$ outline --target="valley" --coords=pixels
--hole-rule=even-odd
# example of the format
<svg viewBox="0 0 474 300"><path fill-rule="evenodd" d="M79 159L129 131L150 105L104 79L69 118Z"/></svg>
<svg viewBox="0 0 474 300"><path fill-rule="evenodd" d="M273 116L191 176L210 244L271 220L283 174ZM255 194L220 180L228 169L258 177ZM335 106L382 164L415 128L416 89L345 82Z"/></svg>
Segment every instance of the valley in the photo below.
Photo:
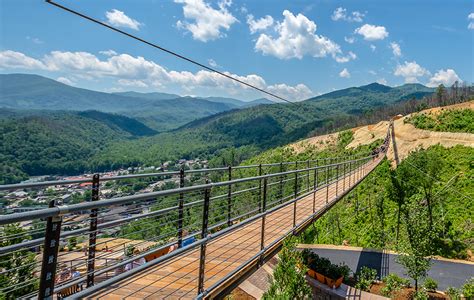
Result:
<svg viewBox="0 0 474 300"><path fill-rule="evenodd" d="M74 88L39 76L15 74L1 76L1 90L0 105L4 107L0 116L1 127L5 143L0 155L4 156L2 182L11 183L32 176L49 174L64 175L74 175L83 172L104 171L130 167L158 165L170 160L202 158L217 164L236 164L266 149L287 144L310 136L319 135L342 128L348 128L385 119L391 115L415 111L424 105L436 105L435 98L425 96L434 90L418 84L409 84L393 88L374 83L369 85L333 92L292 105L284 104L267 104L268 100L260 100L250 104L233 99L211 97L206 100L181 97L179 101L165 99L176 95L128 93L109 94ZM170 105L179 110L181 114L174 114L172 108L162 108L169 115L161 120L161 130L174 124L173 118L178 118L183 122L182 114L198 119L199 113L194 107L206 108L207 102L217 105L233 105L231 110L218 112L205 109L207 117L195 120L166 132L160 132L146 120L148 114L157 120L159 115L152 109L148 109L147 105ZM239 159L226 162L221 159L229 150L238 154ZM126 115L134 117L128 119L124 117L119 121L123 109L127 110ZM184 110L174 103L189 103L193 105L183 104ZM135 109L143 109L142 103L148 110L142 113ZM40 153L38 160L24 159L34 157ZM245 103L236 109L236 103ZM27 134L28 139L18 138ZM75 110L87 109L81 112Z"/></svg>

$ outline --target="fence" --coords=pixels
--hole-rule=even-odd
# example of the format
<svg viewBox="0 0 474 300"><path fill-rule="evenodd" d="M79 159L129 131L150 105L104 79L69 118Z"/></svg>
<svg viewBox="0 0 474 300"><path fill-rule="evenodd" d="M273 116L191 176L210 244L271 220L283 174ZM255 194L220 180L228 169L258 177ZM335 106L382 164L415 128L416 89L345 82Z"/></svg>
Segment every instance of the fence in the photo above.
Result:
<svg viewBox="0 0 474 300"><path fill-rule="evenodd" d="M0 260L4 266L0 273L4 277L18 276L17 282L1 287L0 293L10 296L37 296L42 299L52 295L65 296L78 292L78 296L86 296L145 268L159 263L193 249L200 248L200 268L197 294L203 294L206 289L204 273L206 258L206 245L211 241L256 219L262 219L261 251L271 245L265 243L265 217L271 212L290 205L294 206L293 225L296 225L296 202L304 196L327 187L342 178L341 190L354 183L346 182L347 175L363 171L362 165L374 159L375 155L364 157L348 157L342 158L220 168L130 175L100 178L99 173L88 179L8 185L0 186L0 190L25 190L30 191L44 188L87 184L90 197L89 201L67 205L55 199L51 200L48 208L0 216L0 224L2 228L2 246L0 250ZM115 182L146 179L153 183L157 178L169 178L174 176L180 188L147 192L100 199L100 190L110 187L109 182ZM130 271L133 264L144 260L148 262Z"/></svg>

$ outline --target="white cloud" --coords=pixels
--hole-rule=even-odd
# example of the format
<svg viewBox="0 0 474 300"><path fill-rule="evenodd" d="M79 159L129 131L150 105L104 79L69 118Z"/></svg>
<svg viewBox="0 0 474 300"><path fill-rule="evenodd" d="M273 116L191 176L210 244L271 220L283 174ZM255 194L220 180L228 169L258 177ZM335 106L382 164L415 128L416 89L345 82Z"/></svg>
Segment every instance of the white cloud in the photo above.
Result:
<svg viewBox="0 0 474 300"><path fill-rule="evenodd" d="M410 62L404 61L406 62L402 65L398 65L395 70L394 75L404 77L405 81L405 83L414 83L418 82L418 77L421 77L426 75L430 75L430 72L422 67L415 62L417 61Z"/></svg>
<svg viewBox="0 0 474 300"><path fill-rule="evenodd" d="M355 30L355 33L359 34L363 36L365 40L371 41L378 40L382 40L386 38L389 34L385 27L383 26L379 26L367 24L364 24L364 25L360 27Z"/></svg>
<svg viewBox="0 0 474 300"><path fill-rule="evenodd" d="M74 83L69 79L65 77L59 77L55 80L64 84L70 85L74 85Z"/></svg>
<svg viewBox="0 0 474 300"><path fill-rule="evenodd" d="M383 85L387 85L388 84L385 78L381 78L376 81L376 82Z"/></svg>
<svg viewBox="0 0 474 300"><path fill-rule="evenodd" d="M122 11L115 9L110 10L112 11L107 11L106 13L107 23L114 26L128 28L138 31L140 26L143 26L143 24L129 17Z"/></svg>
<svg viewBox="0 0 474 300"><path fill-rule="evenodd" d="M373 52L375 52L376 48L376 46L372 44L371 43L370 47Z"/></svg>
<svg viewBox="0 0 474 300"><path fill-rule="evenodd" d="M472 14L471 12L468 16L468 20L470 21L468 25L468 29L474 30L474 11Z"/></svg>
<svg viewBox="0 0 474 300"><path fill-rule="evenodd" d="M344 37L344 39L347 43L352 44L355 42L355 38L353 37Z"/></svg>
<svg viewBox="0 0 474 300"><path fill-rule="evenodd" d="M207 92L232 94L239 95L249 93L251 89L238 83L213 72L202 70L195 72L168 70L156 63L139 56L135 57L128 54L119 54L108 57L102 60L93 54L86 52L69 52L53 51L40 59L33 58L19 52L7 50L8 51L0 51L0 69L16 69L43 70L68 74L73 73L75 77L87 80L95 80L103 78L116 79L120 86L145 88L152 87L166 88L168 86L178 86L189 94L195 90L206 90ZM254 74L243 76L225 72L228 75L263 89L267 89L293 100L304 100L315 94L304 84L299 84L292 86L283 83L270 85L261 76Z"/></svg>
<svg viewBox="0 0 474 300"><path fill-rule="evenodd" d="M208 63L211 67L216 68L216 67L220 67L214 59L208 59Z"/></svg>
<svg viewBox="0 0 474 300"><path fill-rule="evenodd" d="M394 56L396 57L400 57L402 55L400 46L399 44L395 42L391 42L390 45L391 48Z"/></svg>
<svg viewBox="0 0 474 300"><path fill-rule="evenodd" d="M306 85L302 84L298 84L295 86L291 86L284 84L278 84L274 85L271 85L266 88L271 92L281 96L289 100L290 101L299 101L308 99L313 96L315 95Z"/></svg>
<svg viewBox="0 0 474 300"><path fill-rule="evenodd" d="M43 70L47 70L47 66L39 60L29 57L22 53L9 50L4 51L0 51L0 69L9 69L7 68L16 69L26 69L30 70L32 69Z"/></svg>
<svg viewBox="0 0 474 300"><path fill-rule="evenodd" d="M113 50L109 49L110 50L100 51L99 52L99 53L104 55L107 56L113 56L117 55L117 52Z"/></svg>
<svg viewBox="0 0 474 300"><path fill-rule="evenodd" d="M253 34L259 31L262 31L273 25L274 21L272 17L268 15L264 17L257 20L254 19L254 16L250 14L250 15L247 16L247 23L249 27L251 34Z"/></svg>
<svg viewBox="0 0 474 300"><path fill-rule="evenodd" d="M335 56L334 59L339 63L345 63L351 60L354 60L358 57L353 52L349 51L349 53L345 56Z"/></svg>
<svg viewBox="0 0 474 300"><path fill-rule="evenodd" d="M369 70L368 73L372 75L376 75L377 73L373 70Z"/></svg>
<svg viewBox="0 0 474 300"><path fill-rule="evenodd" d="M289 10L283 11L284 20L275 24L274 29L278 34L277 38L263 33L258 37L255 47L256 51L260 51L265 55L271 55L281 59L288 59L295 58L302 59L306 54L318 58L330 55L335 59L346 59L338 57L343 54L339 45L332 41L327 37L315 34L317 27L315 23L302 14L293 15Z"/></svg>
<svg viewBox="0 0 474 300"><path fill-rule="evenodd" d="M442 84L446 86L450 86L456 81L461 82L461 80L454 70L452 69L447 69L445 70L440 70L434 74L434 76L430 78L429 82L426 86L432 87L436 87Z"/></svg>
<svg viewBox="0 0 474 300"><path fill-rule="evenodd" d="M175 3L183 4L183 13L185 18L192 21L177 21L177 27L191 32L194 39L204 42L217 39L225 35L221 31L222 29L229 30L233 23L237 22L237 20L228 10L232 2L229 0L223 0L218 3L219 9L215 9L203 0L174 0Z"/></svg>
<svg viewBox="0 0 474 300"><path fill-rule="evenodd" d="M334 21L342 20L350 22L362 22L364 17L365 17L365 14L358 11L355 11L349 14L348 16L347 11L345 8L339 7L333 13L331 17Z"/></svg>
<svg viewBox="0 0 474 300"><path fill-rule="evenodd" d="M348 68L345 68L339 73L339 77L346 78L350 78L351 76L350 72L346 69Z"/></svg>

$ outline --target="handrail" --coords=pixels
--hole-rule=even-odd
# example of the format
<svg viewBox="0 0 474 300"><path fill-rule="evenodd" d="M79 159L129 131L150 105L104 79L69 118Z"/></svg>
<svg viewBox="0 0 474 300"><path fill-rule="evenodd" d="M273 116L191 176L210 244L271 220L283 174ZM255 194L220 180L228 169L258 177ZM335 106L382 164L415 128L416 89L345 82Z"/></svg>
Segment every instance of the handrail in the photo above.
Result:
<svg viewBox="0 0 474 300"><path fill-rule="evenodd" d="M88 183L92 182L92 177L77 179L48 181L25 183L10 184L0 185L0 191L15 190L29 188L35 188L53 186ZM181 171L171 171L152 173L147 173L123 175L115 176L101 177L99 181L107 181L131 179L154 177L161 177L179 175ZM298 161L293 161L278 163L257 164L251 165L244 165L232 166L232 169L240 169L264 167L278 166L281 164L286 165L290 165L302 162L312 162L323 161L328 159L335 160L345 158L347 157L339 157L323 158L314 160ZM208 168L184 170L185 174L203 173L207 173L219 171L226 171L230 167L218 167L216 168Z"/></svg>
<svg viewBox="0 0 474 300"><path fill-rule="evenodd" d="M368 158L373 158L374 154L366 157L354 160L302 169L288 171L238 179L227 181L218 182L173 189L134 195L115 198L105 199L95 202L87 202L70 205L63 205L52 208L47 208L38 210L5 215L0 216L0 225L24 221L34 218L44 218L58 216L73 212L84 211L92 209L106 207L112 205L125 204L130 202L147 200L155 198L183 193L200 190L204 190L209 188L232 185L239 183L280 176L309 171L319 169L330 168L350 162L358 162Z"/></svg>
<svg viewBox="0 0 474 300"><path fill-rule="evenodd" d="M43 260L35 268L41 271L39 296L43 297L49 293L57 293L69 287L86 283L87 289L73 295L74 298L90 295L110 285L185 252L200 248L200 258L198 290L198 297L208 294L210 287L204 288L204 273L206 244L262 218L261 241L265 240L264 220L266 216L285 207L293 209L293 230L302 222L296 220L296 205L308 196L322 190L326 198L326 207L332 203L328 203L328 192L331 186L337 197L337 186L345 186L347 179L352 179L351 189L367 176L365 169L368 163L379 157L375 163L380 163L379 153L387 154L388 137L383 145L370 155L342 157L348 160L330 158L303 161L293 170L284 171L283 165L296 164L300 161L243 166L156 173L136 174L101 178L97 175L86 179L11 185L9 187L37 187L88 182L92 183L92 201L68 205L59 205L53 200L48 208L0 216L0 226L27 221L27 231L1 235L15 244L0 247L0 255L9 255L15 253L38 253L39 246L44 243L42 252ZM103 199L99 199L100 182L125 179L158 176L180 175L180 188ZM74 258L74 264L87 267L87 272L74 279L55 284L54 278L59 261L71 262L71 252L62 252L58 249L59 243L69 243L72 238L81 239L86 254ZM153 259L143 266L109 278L110 273L138 259L147 257L177 244L178 249L161 257ZM107 260L109 251L96 253L96 247L107 248L108 241L110 253L124 257L126 244L148 247L140 253L114 261L109 265L94 266L95 262ZM222 181L201 183L191 186L184 186L184 174L209 173L216 171ZM256 176L248 176L254 172L240 173L241 178L232 177L232 170L258 167ZM181 242L186 235L182 230L189 230L188 236L198 239L190 245L182 247ZM261 249L254 258L266 253L270 245L262 243ZM108 275L106 280L94 285L94 276ZM46 227L33 227L34 221L44 222L46 219ZM276 245L283 237L276 240L272 237L271 245ZM266 169L267 175L261 168L274 166L281 168ZM229 273L218 282L230 277ZM313 202L313 214L317 213ZM34 239L22 240L23 236ZM314 161L323 163L311 165ZM97 240L98 236L107 239ZM15 270L3 270L8 273Z"/></svg>

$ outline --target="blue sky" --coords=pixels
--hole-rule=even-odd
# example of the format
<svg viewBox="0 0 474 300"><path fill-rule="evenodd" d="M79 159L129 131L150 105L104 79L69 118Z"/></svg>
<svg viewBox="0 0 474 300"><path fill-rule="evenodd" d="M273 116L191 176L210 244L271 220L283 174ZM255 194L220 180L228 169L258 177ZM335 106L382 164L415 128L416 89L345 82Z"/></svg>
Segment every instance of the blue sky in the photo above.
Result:
<svg viewBox="0 0 474 300"><path fill-rule="evenodd" d="M434 86L440 83L451 84L456 80L474 82L474 1L418 1L408 0L386 1L375 0L367 1L291 1L263 0L259 1L201 0L80 1L58 0L58 2L221 70L229 72L248 82L292 100L300 100L336 89L367 84L375 81L392 86L400 85L406 82L417 82ZM110 92L133 90L145 92L158 91L201 96L229 96L248 100L265 96L213 74L63 11L40 0L1 0L0 5L0 73L32 73L44 75L74 86Z"/></svg>

